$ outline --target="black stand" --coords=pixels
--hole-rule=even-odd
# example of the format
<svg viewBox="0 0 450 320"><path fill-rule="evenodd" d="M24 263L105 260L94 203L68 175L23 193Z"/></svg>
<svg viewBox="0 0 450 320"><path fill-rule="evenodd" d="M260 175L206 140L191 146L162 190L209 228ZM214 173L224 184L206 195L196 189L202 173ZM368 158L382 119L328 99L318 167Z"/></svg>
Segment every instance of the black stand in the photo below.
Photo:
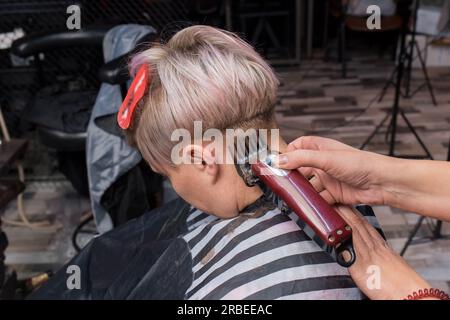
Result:
<svg viewBox="0 0 450 320"><path fill-rule="evenodd" d="M424 87L422 86L427 86L428 90L430 94L433 105L437 106L437 103L431 83L428 75L427 68L420 49L416 39L417 31L416 32L418 6L420 1L416 0L413 7L413 22L412 20L413 30L407 34L412 35L408 45L408 52L406 53L407 65L405 75L405 93L401 95L405 98L411 98L419 91ZM414 57L414 47L417 51L417 56L419 60L423 74L424 74L425 82L419 86L411 94L411 82L412 64ZM395 84L394 80L395 76L398 72L399 65L397 66L392 73L389 79L383 88L378 102L381 102L388 89L391 84Z"/></svg>
<svg viewBox="0 0 450 320"><path fill-rule="evenodd" d="M414 238L419 230L425 219L425 217L424 216L420 216L420 217L407 239L401 251L400 250L400 254L402 257L408 248L412 243ZM442 221L438 220L437 220L436 224L432 233L430 240L435 240L443 238L443 236L441 232L442 230Z"/></svg>
<svg viewBox="0 0 450 320"><path fill-rule="evenodd" d="M342 74L342 78L346 78L347 76L347 64L346 43L346 24L345 24L348 5L344 4L341 9L341 13L339 19L339 35L338 39L339 43L338 50L339 48L339 59L342 65L342 69L341 70Z"/></svg>
<svg viewBox="0 0 450 320"><path fill-rule="evenodd" d="M406 52L406 36L408 27L409 13L407 17L404 18L401 34L400 45L400 52L398 57L397 66L391 78L394 79L394 75L396 75L394 104L391 110L386 115L360 147L360 149L364 149L372 140L390 117L390 122L386 136L390 136L388 156L395 156L403 158L421 159L426 158L433 160L433 156L407 117L404 111L399 105L401 93L401 86L405 68L405 62L408 58L408 65L411 60L411 55ZM398 114L404 120L408 128L424 151L426 155L396 155L395 152ZM403 255L413 240L423 222L426 217L421 217L410 234L400 254ZM433 239L441 237L440 229L442 224L439 220L433 233ZM415 16L417 13L417 5L418 1L416 0L414 6ZM393 81L389 80L387 84L383 89L383 95L388 85Z"/></svg>
<svg viewBox="0 0 450 320"><path fill-rule="evenodd" d="M426 156L417 155L412 156L408 155L403 156L397 155L398 157L411 158L426 158L433 159L431 153L423 141L418 134L416 130L407 117L403 109L399 105L401 93L401 85L405 68L405 61L408 59L405 46L407 29L407 18L405 18L402 26L400 44L400 51L398 58L395 74L396 75L394 104L390 112L388 112L381 122L377 125L375 129L363 143L360 149L364 149L371 141L383 126L388 119L391 118L388 133L390 135L389 156L396 156L395 151L397 128L397 119L399 114L405 122L408 128L414 136L424 151Z"/></svg>

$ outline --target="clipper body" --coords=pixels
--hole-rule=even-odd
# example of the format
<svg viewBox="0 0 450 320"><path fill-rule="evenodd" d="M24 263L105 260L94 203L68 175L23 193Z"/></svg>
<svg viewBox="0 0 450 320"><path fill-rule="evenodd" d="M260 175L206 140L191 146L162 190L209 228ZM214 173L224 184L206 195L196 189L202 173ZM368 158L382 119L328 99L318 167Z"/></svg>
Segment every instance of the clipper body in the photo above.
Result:
<svg viewBox="0 0 450 320"><path fill-rule="evenodd" d="M270 155L262 161L256 161L252 164L247 162L238 166L238 170L248 185L257 184L264 186L273 193L290 209L297 215L305 233L317 243L335 259L342 266L349 267L355 260L355 255L352 243L352 230L343 219L317 192L308 180L296 170L293 171L276 168L272 166L272 161L273 155ZM347 255L344 259L343 253L347 251Z"/></svg>

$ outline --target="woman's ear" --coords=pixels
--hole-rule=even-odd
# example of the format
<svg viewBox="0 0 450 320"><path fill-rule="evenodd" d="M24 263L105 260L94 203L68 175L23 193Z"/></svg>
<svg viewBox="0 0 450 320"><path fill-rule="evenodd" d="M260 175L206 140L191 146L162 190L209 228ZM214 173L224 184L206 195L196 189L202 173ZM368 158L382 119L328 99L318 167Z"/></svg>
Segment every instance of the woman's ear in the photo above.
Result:
<svg viewBox="0 0 450 320"><path fill-rule="evenodd" d="M183 149L184 160L186 164L192 164L195 168L211 177L215 181L218 177L219 171L219 167L213 154L210 148L196 144L190 144Z"/></svg>

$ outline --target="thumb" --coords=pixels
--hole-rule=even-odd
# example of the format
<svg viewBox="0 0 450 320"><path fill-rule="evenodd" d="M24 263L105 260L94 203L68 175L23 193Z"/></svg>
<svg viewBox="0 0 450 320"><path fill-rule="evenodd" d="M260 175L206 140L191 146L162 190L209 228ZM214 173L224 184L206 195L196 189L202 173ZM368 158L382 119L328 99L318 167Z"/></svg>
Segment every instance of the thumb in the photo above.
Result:
<svg viewBox="0 0 450 320"><path fill-rule="evenodd" d="M330 163L334 160L332 159L336 156L335 152L331 151L299 149L282 154L278 155L274 160L274 164L278 167L284 169L296 169L302 167L311 167L322 170L327 171L330 167Z"/></svg>

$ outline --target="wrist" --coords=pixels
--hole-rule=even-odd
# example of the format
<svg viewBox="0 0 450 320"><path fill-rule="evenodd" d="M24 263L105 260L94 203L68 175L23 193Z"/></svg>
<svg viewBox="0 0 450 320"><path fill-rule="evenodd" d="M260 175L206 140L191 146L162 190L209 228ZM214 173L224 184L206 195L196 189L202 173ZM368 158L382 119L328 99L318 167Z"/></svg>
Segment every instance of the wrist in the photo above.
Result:
<svg viewBox="0 0 450 320"><path fill-rule="evenodd" d="M377 155L378 159L374 159L375 166L374 183L379 190L381 191L383 200L381 204L396 207L402 202L404 197L408 192L408 187L404 180L404 173L407 167L409 162L404 159L397 158L381 155Z"/></svg>
<svg viewBox="0 0 450 320"><path fill-rule="evenodd" d="M392 291L391 300L402 300L408 298L408 296L413 295L414 297L414 292L418 292L427 289L431 288L427 281L418 277L414 280L412 279L408 279L410 280L406 285L406 283L399 286Z"/></svg>
<svg viewBox="0 0 450 320"><path fill-rule="evenodd" d="M403 299L404 300L450 300L450 299L449 295L442 290L431 288L424 288L426 289L422 289L413 292Z"/></svg>

